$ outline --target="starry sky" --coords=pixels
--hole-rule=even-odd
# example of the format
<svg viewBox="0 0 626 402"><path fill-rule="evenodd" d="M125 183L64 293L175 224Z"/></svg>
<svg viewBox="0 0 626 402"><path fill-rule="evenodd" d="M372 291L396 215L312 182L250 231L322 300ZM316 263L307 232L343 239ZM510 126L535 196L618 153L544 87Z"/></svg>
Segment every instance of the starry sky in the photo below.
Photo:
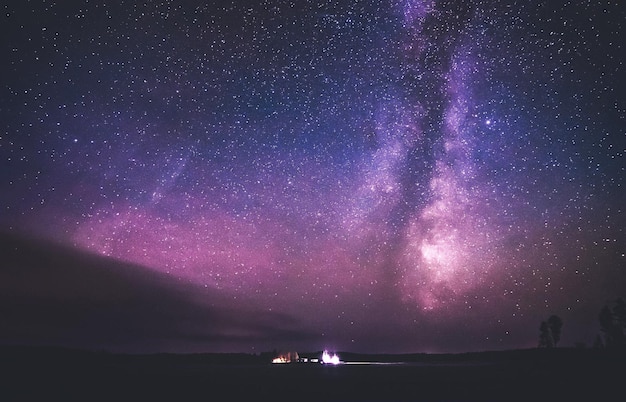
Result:
<svg viewBox="0 0 626 402"><path fill-rule="evenodd" d="M261 351L276 348L346 350L364 352L454 352L536 347L540 322L555 313L564 321L561 345L591 344L599 330L597 316L604 303L626 295L624 156L626 148L626 94L623 34L626 10L619 1L319 0L90 2L39 0L2 4L0 98L0 216L3 316L1 342L68 345L132 351Z"/></svg>

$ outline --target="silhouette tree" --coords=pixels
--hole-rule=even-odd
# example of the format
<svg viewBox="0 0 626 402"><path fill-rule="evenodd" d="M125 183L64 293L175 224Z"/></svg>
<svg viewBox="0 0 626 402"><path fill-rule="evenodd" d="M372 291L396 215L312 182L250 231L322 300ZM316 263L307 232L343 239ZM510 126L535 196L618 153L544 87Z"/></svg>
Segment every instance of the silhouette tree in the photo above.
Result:
<svg viewBox="0 0 626 402"><path fill-rule="evenodd" d="M539 339L539 347L549 348L556 347L561 337L561 330L563 325L563 321L559 316L555 315L551 315L547 321L542 321L540 325L539 332L540 330Z"/></svg>
<svg viewBox="0 0 626 402"><path fill-rule="evenodd" d="M561 333L561 329L563 325L563 321L559 316L555 315L551 315L548 319L547 324L549 328L555 348L557 346L560 339Z"/></svg>
<svg viewBox="0 0 626 402"><path fill-rule="evenodd" d="M606 305L600 310L599 319L601 330L604 334L605 346L609 349L622 349L626 348L626 337L624 332L626 328L626 304L623 299L619 298L614 302L612 307Z"/></svg>
<svg viewBox="0 0 626 402"><path fill-rule="evenodd" d="M546 321L542 321L539 328L540 333L539 338L539 347L542 348L549 348L553 347L553 340L549 325Z"/></svg>
<svg viewBox="0 0 626 402"><path fill-rule="evenodd" d="M604 334L605 344L607 347L611 347L613 343L613 336L615 332L613 318L611 310L606 304L601 310L599 314L599 321L601 330Z"/></svg>

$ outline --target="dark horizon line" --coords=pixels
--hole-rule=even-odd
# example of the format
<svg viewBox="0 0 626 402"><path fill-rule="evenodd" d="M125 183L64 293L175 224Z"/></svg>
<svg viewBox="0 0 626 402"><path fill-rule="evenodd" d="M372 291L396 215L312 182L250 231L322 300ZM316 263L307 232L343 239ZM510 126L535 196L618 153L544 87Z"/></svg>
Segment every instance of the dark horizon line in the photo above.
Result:
<svg viewBox="0 0 626 402"><path fill-rule="evenodd" d="M256 352L243 351L205 352L173 352L169 351L135 352L114 351L103 348L93 348L38 344L0 344L0 354L9 351L38 351L101 355L120 356L234 356L260 356L279 353L295 352L303 356L322 354L325 349L304 351L278 348ZM453 352L417 352L385 353L359 352L344 350L327 350L339 355L358 356L403 356L407 357L432 356L463 356L468 357L482 355L498 355L532 353L560 353L552 351L583 351L606 352L613 354L626 353L626 351L604 348L573 346L560 346L556 347L537 347L502 349L489 349L477 351Z"/></svg>

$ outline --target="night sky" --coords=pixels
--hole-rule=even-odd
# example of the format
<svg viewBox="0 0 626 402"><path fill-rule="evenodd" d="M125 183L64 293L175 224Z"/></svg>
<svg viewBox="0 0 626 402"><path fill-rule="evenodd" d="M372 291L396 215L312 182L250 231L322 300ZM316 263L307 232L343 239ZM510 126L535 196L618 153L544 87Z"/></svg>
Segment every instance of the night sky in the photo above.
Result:
<svg viewBox="0 0 626 402"><path fill-rule="evenodd" d="M626 295L625 217L626 81L624 38L626 7L619 1L546 1L326 0L89 2L13 1L2 6L0 81L0 229L2 244L0 279L0 342L61 345L128 351L260 351L279 349L373 352L454 352L536 347L540 322L555 313L564 320L561 345L591 344L599 331L598 314L604 303Z"/></svg>

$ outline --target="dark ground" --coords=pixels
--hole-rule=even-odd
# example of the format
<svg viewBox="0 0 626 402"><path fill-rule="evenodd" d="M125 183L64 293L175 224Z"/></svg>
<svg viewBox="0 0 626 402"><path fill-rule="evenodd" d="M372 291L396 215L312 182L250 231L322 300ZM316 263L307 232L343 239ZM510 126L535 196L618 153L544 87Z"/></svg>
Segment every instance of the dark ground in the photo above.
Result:
<svg viewBox="0 0 626 402"><path fill-rule="evenodd" d="M111 401L128 400L214 401L221 400L328 400L481 401L621 401L623 397L623 383L626 373L626 356L585 349L526 350L449 355L373 355L340 354L343 360L405 361L405 364L324 366L312 363L274 365L267 363L267 355L224 354L172 355L122 355L46 348L0 347L0 401L101 400Z"/></svg>

